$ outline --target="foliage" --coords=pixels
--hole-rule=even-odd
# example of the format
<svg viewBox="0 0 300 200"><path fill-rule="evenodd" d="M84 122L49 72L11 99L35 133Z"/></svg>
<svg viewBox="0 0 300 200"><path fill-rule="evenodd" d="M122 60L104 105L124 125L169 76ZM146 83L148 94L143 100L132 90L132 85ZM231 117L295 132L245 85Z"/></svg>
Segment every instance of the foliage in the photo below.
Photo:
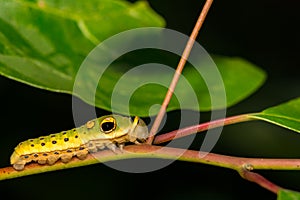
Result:
<svg viewBox="0 0 300 200"><path fill-rule="evenodd" d="M2 1L0 11L1 34L0 47L0 74L10 78L42 89L72 94L93 105L94 101L88 98L83 94L76 94L72 93L77 71L86 56L98 43L115 34L129 29L147 26L155 26L160 27L164 25L163 19L153 12L145 2L138 2L131 4L121 1L77 1L78 5L69 1L59 1L55 3L51 1L34 2L33 1ZM265 73L255 65L243 59L220 56L214 56L213 58L221 74L226 92L227 106L232 106L250 95L262 85L265 79ZM102 85L97 88L95 99L95 106L103 109L110 110L111 95L115 85L124 72L124 66L134 66L138 59L150 56L148 51L136 57L114 64L105 76L110 77L100 81ZM171 101L167 111L179 109L191 109L205 111L211 110L210 94L201 76L196 74L192 66L187 66L183 74L192 86L199 100L199 108L187 103L182 107L175 101ZM162 102L166 92L165 88L153 86L145 87L136 91L131 101L130 107L131 115L147 116L150 108L153 104ZM150 73L144 73L137 76L128 78L125 85L137 85L144 80L151 80L157 77L168 84L173 76L169 73L154 74ZM179 83L177 89L184 101L189 101L190 96L188 91L187 85ZM84 80L94 80L95 73L88 73L86 79L79 82L86 91L91 91L90 82ZM121 101L113 105L119 113L127 114ZM171 59L167 56L160 56L159 62L164 62ZM224 87L218 83L214 88ZM220 105L215 108L224 108L224 105ZM153 61L157 55L156 55L151 57ZM96 70L101 70L102 65ZM123 93L119 90L115 93Z"/></svg>
<svg viewBox="0 0 300 200"><path fill-rule="evenodd" d="M101 42L113 35L123 31L141 27L162 27L166 24L163 19L151 9L145 1L139 1L134 4L119 0L62 1L40 0L16 0L12 1L0 0L0 74L12 79L41 89L75 95L90 104L95 104L80 94L72 94L75 77L81 64L90 51ZM213 58L221 74L226 92L227 107L234 105L253 94L263 83L266 77L265 73L258 67L244 59L220 56L215 55ZM260 113L248 114L248 118L263 120L278 125L296 132L300 132L300 97L286 103L266 109ZM126 59L121 62L115 62L105 76L110 77L102 81L106 87L98 87L95 101L96 107L110 110L111 94L116 83L123 74L123 66L129 66L127 70L135 66L136 60ZM194 73L192 66L188 65L182 73L192 85L197 95L200 107L182 107L174 100L168 107L168 111L180 109L192 109L198 111L209 111L215 109L210 106L210 95L202 79ZM148 87L143 90L138 90L130 106L132 115L147 116L151 105L162 102L166 91L160 87ZM278 200L300 199L299 193L283 189L278 192ZM129 77L130 84L137 85L142 80L150 78L155 75L149 73L144 73L137 77ZM188 101L189 96L184 85L179 82L177 90L181 90L183 95ZM170 82L173 74L159 74L160 79ZM161 60L173 62L168 56L161 56ZM89 82L80 82L80 84L89 88ZM118 105L120 113L126 113L122 109L122 105ZM147 57L147 53L142 53L140 57ZM224 104L216 108L224 108ZM57 167L64 167L64 165L57 165ZM222 87L216 84L215 88ZM150 56L150 60L156 58Z"/></svg>

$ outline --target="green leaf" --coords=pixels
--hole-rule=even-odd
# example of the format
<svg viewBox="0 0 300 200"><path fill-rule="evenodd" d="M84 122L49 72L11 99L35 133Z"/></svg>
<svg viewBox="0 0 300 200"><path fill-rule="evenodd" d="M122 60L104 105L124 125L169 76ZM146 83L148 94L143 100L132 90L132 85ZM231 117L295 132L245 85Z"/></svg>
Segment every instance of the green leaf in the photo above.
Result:
<svg viewBox="0 0 300 200"><path fill-rule="evenodd" d="M137 2L133 4L128 2L119 0L91 0L87 1L75 0L57 0L59 1L45 0L41 1L19 0L12 1L0 0L0 74L10 78L30 85L35 87L58 92L72 93L73 83L78 69L86 56L98 43L115 34L129 29L147 26L163 26L165 21L153 11L145 1Z"/></svg>
<svg viewBox="0 0 300 200"><path fill-rule="evenodd" d="M265 80L265 73L260 69L254 65L240 58L234 58L214 56L214 60L217 66L222 79L214 81L208 86L202 75L206 74L207 79L214 79L215 71L210 72L212 66L208 62L208 66L200 65L201 76L196 69L190 65L186 66L183 71L183 75L176 86L175 93L168 106L167 111L182 109L188 109L200 111L209 111L213 109L220 109L231 106L245 98L254 92ZM131 108L129 112L131 115L146 116L157 114L159 107L153 107L153 105L162 103L167 92L167 88L171 82L174 71L162 70L155 70L152 65L145 69L137 73L130 73L124 72L124 64L115 63L102 77L99 83L96 94L95 102L95 106L109 110L113 108L116 113L128 114L127 107ZM95 70L92 70L91 63L89 63L89 70L77 84L82 88L75 91L86 102L93 104L93 96L89 96L94 92L93 86L98 79L95 74L100 71L99 64L94 65ZM161 63L162 60L159 60L156 55L151 55L151 51L147 51L146 57L154 63ZM164 85L165 87L154 84L143 85L146 81ZM131 94L134 89L138 89L132 95L128 98L127 94ZM140 53L140 56L136 56L135 59L146 56ZM116 85L120 80L122 78L122 84ZM223 96L227 102L224 106ZM130 65L134 66L139 65L135 63ZM167 66L172 66L172 64L167 64ZM191 89L187 83L191 84ZM214 104L211 102L214 98ZM83 81L88 79L89 82ZM110 94L114 94L112 98ZM195 104L195 97L197 102ZM138 86L145 85L142 87Z"/></svg>
<svg viewBox="0 0 300 200"><path fill-rule="evenodd" d="M92 0L88 1L60 0L54 1L50 0L40 1L19 0L13 1L0 0L0 74L7 77L39 88L57 92L61 92L75 95L90 104L106 110L111 110L111 95L113 91L122 97L124 90L114 91L114 86L127 70L131 69L138 57L120 62L113 63L100 82L96 91L95 100L89 96L88 92L92 93L91 85L93 81L88 77L77 83L86 90L82 93L73 93L74 82L81 63L95 46L109 37L125 30L140 27L162 27L164 23L163 19L155 13L151 9L145 1L137 2L133 4L119 0ZM180 80L176 89L182 99L172 98L167 110L188 109L206 111L232 106L250 95L262 85L265 79L265 73L253 64L240 58L234 58L215 56L213 58L218 68L224 83L220 82L208 90L204 80L192 67L187 65L183 72L186 79L190 82L199 102L199 107L190 102L192 98L183 80ZM130 111L131 115L148 116L153 104L159 104L163 101L167 88L156 85L144 86L135 91L130 102ZM167 73L154 74L149 68L149 72L127 77L129 82L123 85L124 87L135 86L143 80L158 79L170 84L173 74ZM223 83L226 91L226 106L221 100L212 106L211 91L216 92L223 89ZM178 60L159 56L154 57L144 53L140 56L148 58L150 63L159 57L163 60L171 60L172 64L167 66L176 66ZM120 101L113 105L116 112L127 114L127 105ZM150 114L156 114L158 109L154 108ZM100 65L96 65L97 70L102 70ZM183 106L178 105L181 101L185 102Z"/></svg>
<svg viewBox="0 0 300 200"><path fill-rule="evenodd" d="M291 191L292 190L281 189L278 194L277 199L278 200L300 200L300 194L299 192Z"/></svg>
<svg viewBox="0 0 300 200"><path fill-rule="evenodd" d="M265 110L260 113L251 114L249 117L250 117L266 121L283 127L297 132L300 133L300 98L296 98L280 105L269 108Z"/></svg>
<svg viewBox="0 0 300 200"><path fill-rule="evenodd" d="M227 102L227 106L231 106L237 103L246 98L252 94L264 83L266 79L266 75L264 71L252 63L244 59L236 57L229 57L213 56L214 61L218 67L223 79L226 91Z"/></svg>

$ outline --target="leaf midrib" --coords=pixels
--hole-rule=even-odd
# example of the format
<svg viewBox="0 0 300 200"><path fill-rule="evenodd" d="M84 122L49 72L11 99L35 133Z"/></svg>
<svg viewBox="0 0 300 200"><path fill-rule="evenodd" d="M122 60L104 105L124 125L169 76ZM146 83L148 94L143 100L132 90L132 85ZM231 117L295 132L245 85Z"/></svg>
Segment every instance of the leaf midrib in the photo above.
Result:
<svg viewBox="0 0 300 200"><path fill-rule="evenodd" d="M273 114L270 114L262 112L262 113L257 114L259 115L253 115L256 116L260 117L258 116L263 115L268 116L281 118L293 121L298 122L300 123L300 119L297 120L296 118L293 118L285 116Z"/></svg>

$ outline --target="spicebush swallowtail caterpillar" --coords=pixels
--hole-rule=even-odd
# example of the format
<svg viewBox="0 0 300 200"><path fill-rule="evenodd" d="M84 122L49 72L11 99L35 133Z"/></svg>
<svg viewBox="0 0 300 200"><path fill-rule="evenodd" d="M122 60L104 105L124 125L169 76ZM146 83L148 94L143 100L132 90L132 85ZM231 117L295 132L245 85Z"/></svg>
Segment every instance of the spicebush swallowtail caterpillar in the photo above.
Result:
<svg viewBox="0 0 300 200"><path fill-rule="evenodd" d="M25 164L33 161L42 164L47 164L52 165L59 159L65 163L69 162L73 156L77 156L80 159L85 159L88 153L95 152L106 147L114 151L116 150L117 146L122 149L126 142L132 142L138 144L145 141L148 136L148 129L144 122L137 117L132 121L130 117L126 117L118 115L107 115L87 122L86 124L80 127L58 133L27 140L18 144L10 158L11 163L16 170L20 170L24 169Z"/></svg>

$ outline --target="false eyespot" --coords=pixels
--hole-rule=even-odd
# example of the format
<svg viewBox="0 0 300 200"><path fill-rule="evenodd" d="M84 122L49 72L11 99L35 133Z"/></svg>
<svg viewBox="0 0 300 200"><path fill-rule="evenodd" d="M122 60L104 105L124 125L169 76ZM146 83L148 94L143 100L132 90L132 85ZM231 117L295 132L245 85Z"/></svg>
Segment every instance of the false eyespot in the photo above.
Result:
<svg viewBox="0 0 300 200"><path fill-rule="evenodd" d="M109 133L115 130L116 126L116 122L114 118L110 117L108 117L101 121L100 126L101 131L107 134L108 133Z"/></svg>
<svg viewBox="0 0 300 200"><path fill-rule="evenodd" d="M88 153L95 152L106 147L114 151L116 150L117 145L121 147L127 142L133 142L137 144L144 141L148 135L148 129L144 122L140 119L133 122L129 117L125 117L118 115L107 115L87 122L86 124L80 127L58 133L27 140L18 144L10 158L11 163L16 170L20 170L24 169L25 164L31 162L37 162L40 164L47 164L51 165L55 164L57 160L61 159L62 162L67 163L75 156L81 159L85 159Z"/></svg>

